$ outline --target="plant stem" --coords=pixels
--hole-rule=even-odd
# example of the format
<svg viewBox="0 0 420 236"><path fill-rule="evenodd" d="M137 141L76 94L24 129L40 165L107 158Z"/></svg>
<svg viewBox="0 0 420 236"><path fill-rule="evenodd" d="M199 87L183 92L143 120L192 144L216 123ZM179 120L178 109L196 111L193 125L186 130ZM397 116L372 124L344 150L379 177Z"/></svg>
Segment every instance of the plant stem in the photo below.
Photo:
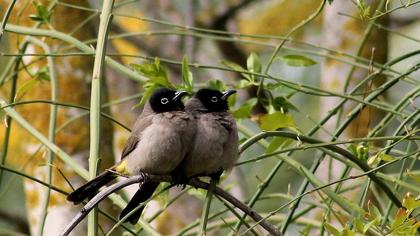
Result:
<svg viewBox="0 0 420 236"><path fill-rule="evenodd" d="M56 101L58 96L57 93L57 82L55 64L53 57L46 57L49 70L50 77L51 97L51 101L54 102ZM48 139L51 143L55 143L55 135L57 111L57 106L52 103L50 110L49 124L48 133ZM43 235L44 227L48 212L48 208L50 197L51 189L47 188L42 206L42 210L40 223L38 235L41 236ZM46 182L51 186L52 178L52 170L54 154L49 148L47 151L47 163L46 167L47 169ZM43 48L46 53L51 53L50 47L45 43L37 39L32 37L28 37L28 41L34 44L36 44Z"/></svg>
<svg viewBox="0 0 420 236"><path fill-rule="evenodd" d="M98 165L100 162L100 137L101 119L100 121L101 113L101 81L103 78L104 64L106 52L108 30L112 19L112 11L114 0L103 0L102 11L100 15L100 19L98 35L98 40L95 51L95 57L91 85L90 115L90 138L89 161L89 176L91 180L97 175ZM97 215L97 209L95 208L88 216L88 229L87 236L96 236L98 232L97 231L98 222Z"/></svg>
<svg viewBox="0 0 420 236"><path fill-rule="evenodd" d="M203 207L203 210L200 222L200 230L199 235L204 236L206 235L206 229L208 221L209 212L210 212L211 203L213 195L214 190L218 181L212 178L210 182L209 188L208 188L206 196L205 203Z"/></svg>

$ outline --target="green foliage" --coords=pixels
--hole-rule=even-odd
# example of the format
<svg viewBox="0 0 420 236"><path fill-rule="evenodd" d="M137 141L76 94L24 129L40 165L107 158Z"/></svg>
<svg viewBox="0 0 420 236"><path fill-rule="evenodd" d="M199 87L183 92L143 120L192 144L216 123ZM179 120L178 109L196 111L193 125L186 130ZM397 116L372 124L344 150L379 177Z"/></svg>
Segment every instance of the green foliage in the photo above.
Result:
<svg viewBox="0 0 420 236"><path fill-rule="evenodd" d="M155 84L155 85L165 87L174 87L170 83L168 79L166 68L165 68L160 64L160 60L156 57L153 63L146 62L142 64L131 64L132 68L137 72L147 77L150 80L146 82L148 83Z"/></svg>
<svg viewBox="0 0 420 236"><path fill-rule="evenodd" d="M317 64L317 62L310 58L302 55L286 55L278 58L279 59L285 63L290 66L297 67L306 67L311 66Z"/></svg>
<svg viewBox="0 0 420 236"><path fill-rule="evenodd" d="M277 111L285 112L286 113L290 111L291 110L298 111L297 107L292 104L286 97L282 96L278 96L273 99L271 104L273 108Z"/></svg>
<svg viewBox="0 0 420 236"><path fill-rule="evenodd" d="M289 139L290 138L280 137L274 137L267 147L265 152L267 153L271 153L277 150L281 147L281 148L285 148L291 144L292 142L293 144L293 140Z"/></svg>
<svg viewBox="0 0 420 236"><path fill-rule="evenodd" d="M368 5L365 1L366 0L357 0L357 6L359 11L359 15L361 18L362 19L368 19L371 15L371 6Z"/></svg>
<svg viewBox="0 0 420 236"><path fill-rule="evenodd" d="M368 162L367 162L370 167L374 167L378 165L381 161L387 162L395 160L395 157L392 156L383 152L376 153L378 154L369 157Z"/></svg>
<svg viewBox="0 0 420 236"><path fill-rule="evenodd" d="M420 174L416 175L414 174L409 170L406 171L408 176L417 182L420 183Z"/></svg>
<svg viewBox="0 0 420 236"><path fill-rule="evenodd" d="M133 109L141 106L145 104L152 94L154 90L160 87L175 88L175 86L170 83L168 77L166 68L161 65L159 59L155 58L154 62L146 62L142 64L131 64L132 68L138 73L148 78L148 81L143 85L144 91L143 95L139 103L134 106Z"/></svg>
<svg viewBox="0 0 420 236"><path fill-rule="evenodd" d="M364 143L360 143L362 144L357 145L355 149L356 151L355 153L358 158L364 161L367 161L369 157L369 148L367 144L363 142Z"/></svg>
<svg viewBox="0 0 420 236"><path fill-rule="evenodd" d="M207 85L208 88L221 91L226 90L226 87L224 83L223 82L223 81L215 79L210 79L212 80L208 80L206 85Z"/></svg>
<svg viewBox="0 0 420 236"><path fill-rule="evenodd" d="M367 205L368 209L364 214L354 218L351 220L353 228L349 228L347 224L343 230L338 229L327 222L324 223L324 226L327 231L333 235L341 236L342 235L355 235L359 233L363 235L369 234L369 230L377 233L375 234L385 235L400 236L398 235L413 236L417 234L417 230L420 226L420 222L417 222L411 215L413 211L420 208L420 200L416 200L409 192L404 198L402 203L404 208L399 208L396 213L395 216L388 225L384 228L381 224L383 220L383 216L378 208L369 201Z"/></svg>
<svg viewBox="0 0 420 236"><path fill-rule="evenodd" d="M270 131L272 131L283 128L286 128L298 133L298 128L295 123L293 117L289 114L287 114L277 111L276 112L263 116L260 121L260 126L261 130Z"/></svg>
<svg viewBox="0 0 420 236"><path fill-rule="evenodd" d="M251 53L247 59L247 68L249 72L254 73L261 73L262 67L260 59L257 54L253 53ZM257 80L255 76L256 75L251 74L250 77L250 82L254 82Z"/></svg>
<svg viewBox="0 0 420 236"><path fill-rule="evenodd" d="M249 99L245 102L237 109L233 111L232 110L232 115L237 119L242 119L249 118L251 114L252 108L257 104L257 100L256 98L252 98L250 99Z"/></svg>
<svg viewBox="0 0 420 236"><path fill-rule="evenodd" d="M32 77L32 78L24 82L18 89L16 93L15 99L13 100L18 101L26 94L26 93L35 89L36 89L36 85L44 81L50 81L50 77L48 67L41 67Z"/></svg>
<svg viewBox="0 0 420 236"><path fill-rule="evenodd" d="M223 64L229 68L239 72L246 72L248 71L241 66L233 62L228 61L224 60L223 59L222 64ZM241 73L242 76L250 82L254 82L253 81L250 75L246 73Z"/></svg>
<svg viewBox="0 0 420 236"><path fill-rule="evenodd" d="M162 184L161 182L155 192L158 193L159 193L156 198L160 203L161 205L165 205L169 200L169 194L168 187L171 185L168 183L162 182Z"/></svg>
<svg viewBox="0 0 420 236"><path fill-rule="evenodd" d="M188 61L187 55L183 57L182 66L182 77L184 84L183 88L188 92L192 92L193 90L193 76L191 71L190 73Z"/></svg>
<svg viewBox="0 0 420 236"><path fill-rule="evenodd" d="M43 24L50 24L51 16L52 16L52 12L48 11L47 7L38 2L34 1L32 3L36 10L36 14L33 14L29 15L29 18L34 21L39 22Z"/></svg>

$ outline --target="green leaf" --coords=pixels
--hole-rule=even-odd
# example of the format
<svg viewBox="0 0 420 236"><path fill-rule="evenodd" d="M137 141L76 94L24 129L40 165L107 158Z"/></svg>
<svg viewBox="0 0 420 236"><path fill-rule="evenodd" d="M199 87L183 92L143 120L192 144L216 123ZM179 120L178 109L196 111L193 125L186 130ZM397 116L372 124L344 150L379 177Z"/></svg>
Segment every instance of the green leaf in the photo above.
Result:
<svg viewBox="0 0 420 236"><path fill-rule="evenodd" d="M234 95L229 96L228 101L228 107L231 108L236 104L236 100L237 94L232 94Z"/></svg>
<svg viewBox="0 0 420 236"><path fill-rule="evenodd" d="M192 92L193 88L193 78L192 74L189 69L189 65L187 56L186 55L183 57L182 66L182 78L184 83L184 87L186 91L191 92Z"/></svg>
<svg viewBox="0 0 420 236"><path fill-rule="evenodd" d="M311 66L317 64L317 62L313 60L312 59L302 55L288 55L280 57L280 61L281 60L285 63L290 66L297 67L306 67Z"/></svg>
<svg viewBox="0 0 420 236"><path fill-rule="evenodd" d="M155 200L156 200L160 202L162 206L166 206L166 205L169 201L169 191L162 191L165 189L171 184L169 183L161 182L158 186L158 187L155 191L155 193L160 193L160 194L156 196Z"/></svg>
<svg viewBox="0 0 420 236"><path fill-rule="evenodd" d="M202 200L204 200L206 196L207 192L206 190L202 189L201 189L192 188L188 190L188 194L189 194L198 198Z"/></svg>
<svg viewBox="0 0 420 236"><path fill-rule="evenodd" d="M359 232L364 234L365 233L364 230L364 222L359 218L354 218L353 220L353 224L358 231Z"/></svg>
<svg viewBox="0 0 420 236"><path fill-rule="evenodd" d="M330 233L335 236L340 236L340 234L339 230L338 230L333 226L327 222L325 222L324 225L325 229Z"/></svg>
<svg viewBox="0 0 420 236"><path fill-rule="evenodd" d="M224 65L231 69L232 69L236 71L242 72L246 72L246 70L241 66L233 62L228 61L224 60L222 62L223 66ZM241 75L245 78L250 81L252 81L251 77L250 75L245 73L241 73Z"/></svg>
<svg viewBox="0 0 420 236"><path fill-rule="evenodd" d="M357 152L357 146L355 144L351 144L348 146L348 150L353 153L353 154L357 156L358 155Z"/></svg>
<svg viewBox="0 0 420 236"><path fill-rule="evenodd" d="M32 20L38 22L43 22L43 19L37 15L33 14L30 14L28 17Z"/></svg>
<svg viewBox="0 0 420 236"><path fill-rule="evenodd" d="M247 80L242 79L240 80L236 83L234 87L240 89L247 88L255 84L253 83L252 82Z"/></svg>
<svg viewBox="0 0 420 236"><path fill-rule="evenodd" d="M282 146L283 147L287 146L293 142L293 140L283 137L274 137L267 148L266 149L265 153L271 153L275 151L280 147Z"/></svg>
<svg viewBox="0 0 420 236"><path fill-rule="evenodd" d="M153 92L158 86L156 85L152 85L148 86L144 92L142 97L139 103L138 103L131 108L133 110L144 105L148 99L149 99Z"/></svg>
<svg viewBox="0 0 420 236"><path fill-rule="evenodd" d="M329 5L331 5L332 4L334 0L328 0Z"/></svg>
<svg viewBox="0 0 420 236"><path fill-rule="evenodd" d="M393 161L396 159L396 158L388 154L381 152L377 154L381 160L386 162Z"/></svg>
<svg viewBox="0 0 420 236"><path fill-rule="evenodd" d="M362 144L357 145L356 150L356 154L358 158L364 161L368 160L369 156L369 151L368 146L364 143L360 143ZM371 161L375 161L374 162L373 164L377 162L375 160L371 158Z"/></svg>
<svg viewBox="0 0 420 236"><path fill-rule="evenodd" d="M15 98L14 100L17 101L21 99L28 91L32 90L39 81L40 80L38 80L34 78L26 81L22 84L16 93Z"/></svg>
<svg viewBox="0 0 420 236"><path fill-rule="evenodd" d="M349 229L344 229L340 234L340 236L354 236L356 235L355 232Z"/></svg>
<svg viewBox="0 0 420 236"><path fill-rule="evenodd" d="M381 218L382 216L378 208L370 202L368 204L368 209L371 216L376 219L377 218Z"/></svg>
<svg viewBox="0 0 420 236"><path fill-rule="evenodd" d="M271 131L276 130L280 128L288 128L296 132L298 132L297 126L295 124L293 117L289 114L285 114L281 112L274 112L274 113L263 116L260 121L261 121L260 126L261 130Z"/></svg>
<svg viewBox="0 0 420 236"><path fill-rule="evenodd" d="M374 167L378 165L380 163L380 159L378 155L376 155L369 157L368 161L367 162L367 163L370 167Z"/></svg>
<svg viewBox="0 0 420 236"><path fill-rule="evenodd" d="M403 200L402 204L409 212L413 211L418 208L420 207L420 200L416 200L413 196L412 194L406 194Z"/></svg>
<svg viewBox="0 0 420 236"><path fill-rule="evenodd" d="M396 228L400 227L407 218L407 213L405 209L401 208L399 208L396 213L394 219L394 220L391 225L391 229L395 230Z"/></svg>
<svg viewBox="0 0 420 236"><path fill-rule="evenodd" d="M35 21L41 22L44 23L50 23L52 12L48 11L47 7L43 5L40 3L34 1L33 4L36 9L36 14L33 14L29 16L29 18Z"/></svg>
<svg viewBox="0 0 420 236"><path fill-rule="evenodd" d="M412 173L412 172L407 169L407 171L406 171L408 176L417 182L419 182L420 184L420 175L416 175Z"/></svg>
<svg viewBox="0 0 420 236"><path fill-rule="evenodd" d="M38 70L34 76L36 78L40 80L49 81L50 81L50 76L48 67L42 67L42 68Z"/></svg>
<svg viewBox="0 0 420 236"><path fill-rule="evenodd" d="M169 82L166 70L163 66L160 65L160 61L156 57L154 63L151 63L147 62L143 64L131 64L132 67L136 72L141 74L148 78L149 78L149 82L165 87L169 87L173 88L176 86L174 86Z"/></svg>
<svg viewBox="0 0 420 236"><path fill-rule="evenodd" d="M260 73L262 69L260 58L259 59L258 55L253 52L252 52L247 59L247 69L251 72L256 73Z"/></svg>
<svg viewBox="0 0 420 236"><path fill-rule="evenodd" d="M207 82L207 86L208 88L220 91L222 91L226 90L226 86L225 86L223 81L215 79L211 79L213 80L208 80Z"/></svg>
<svg viewBox="0 0 420 236"><path fill-rule="evenodd" d="M364 226L363 231L363 232L367 232L372 226L377 226L380 224L382 216L378 208L375 206L369 201L368 204L368 213L365 214L365 216L368 220L369 222Z"/></svg>
<svg viewBox="0 0 420 236"><path fill-rule="evenodd" d="M245 102L237 109L232 112L232 115L237 119L242 119L247 118L250 116L252 109L257 103L257 98L251 98Z"/></svg>
<svg viewBox="0 0 420 236"><path fill-rule="evenodd" d="M298 109L286 98L282 96L280 96L275 98L271 101L272 103L271 105L273 106L275 110L285 112L283 113L287 113L289 110L293 110L298 111Z"/></svg>
<svg viewBox="0 0 420 236"><path fill-rule="evenodd" d="M259 59L258 55L253 52L252 52L247 59L247 68L249 72L254 73L260 73L262 69L260 58ZM256 75L250 75L250 77L253 82L257 80L255 76Z"/></svg>
<svg viewBox="0 0 420 236"><path fill-rule="evenodd" d="M359 14L362 19L366 19L370 17L371 13L370 15L371 8L370 6L366 4L365 0L357 0L357 5L359 10Z"/></svg>

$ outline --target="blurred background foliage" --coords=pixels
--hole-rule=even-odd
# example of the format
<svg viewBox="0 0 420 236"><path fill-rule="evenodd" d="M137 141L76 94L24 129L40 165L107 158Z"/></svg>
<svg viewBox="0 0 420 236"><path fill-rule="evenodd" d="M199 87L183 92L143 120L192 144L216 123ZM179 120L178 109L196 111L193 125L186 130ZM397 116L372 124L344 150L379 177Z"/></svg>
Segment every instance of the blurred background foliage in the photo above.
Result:
<svg viewBox="0 0 420 236"><path fill-rule="evenodd" d="M274 213L268 220L288 235L340 235L370 234L415 235L419 224L414 222L419 213L419 109L420 1L410 0L304 0L300 1L272 0L255 1L251 0L158 0L118 0L113 3L112 20L108 26L107 57L101 84L101 112L100 169L106 168L119 158L133 123L140 112L142 104L156 87L163 86L195 91L201 87L236 88L239 92L231 102L231 110L238 122L242 144L253 141L252 137L264 131L287 131L320 140L320 145L312 147L307 141L280 136L261 139L243 152L238 165L221 185L241 200L250 204L263 216ZM2 20L0 35L0 98L2 102L0 134L1 156L0 189L0 235L57 235L80 209L66 202L64 193L86 182L81 170L67 163L62 153L51 152L38 137L45 136L84 169L88 168L89 146L89 110L92 87L91 78L100 19L100 8L109 1L57 0L53 1L13 0L0 0L0 16ZM121 199L104 202L101 206L99 234L119 235L125 234L193 234L197 232L205 192L193 189L174 189L155 198L148 206L144 221L133 227L128 225L109 232L121 207L136 187L120 192ZM258 227L252 230L238 222L237 218L228 211L208 221L208 235L244 234L265 235L265 231ZM389 187L406 209L392 204L389 196L358 167L329 148L335 146L347 150L367 166L377 169L376 176ZM220 201L213 201L210 216L226 208ZM22 116L39 134L15 121ZM314 188L336 181L344 183L310 192ZM74 234L86 235L86 225L80 225ZM156 212L160 214L151 224L154 230L145 227ZM170 200L180 194L180 198L169 205ZM353 204L361 208L350 210Z"/></svg>

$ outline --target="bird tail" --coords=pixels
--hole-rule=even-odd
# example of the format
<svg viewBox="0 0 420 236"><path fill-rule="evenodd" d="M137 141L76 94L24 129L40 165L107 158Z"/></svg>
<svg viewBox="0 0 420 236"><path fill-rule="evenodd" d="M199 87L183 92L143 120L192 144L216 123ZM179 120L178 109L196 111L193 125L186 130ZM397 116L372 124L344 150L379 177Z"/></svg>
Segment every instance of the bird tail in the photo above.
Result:
<svg viewBox="0 0 420 236"><path fill-rule="evenodd" d="M147 181L140 185L140 186L136 193L128 203L126 207L124 208L120 214L119 218L120 220L123 218L133 210L140 204L144 202L150 198L158 186L160 184L157 182L153 182ZM133 212L124 222L129 222L134 225L135 224L136 224L140 217L144 209L144 205Z"/></svg>
<svg viewBox="0 0 420 236"><path fill-rule="evenodd" d="M102 173L93 179L83 185L71 193L67 196L67 200L73 202L74 204L78 204L82 202L84 199L92 197L96 194L99 189L116 178L117 176L116 174L110 171L107 170Z"/></svg>

